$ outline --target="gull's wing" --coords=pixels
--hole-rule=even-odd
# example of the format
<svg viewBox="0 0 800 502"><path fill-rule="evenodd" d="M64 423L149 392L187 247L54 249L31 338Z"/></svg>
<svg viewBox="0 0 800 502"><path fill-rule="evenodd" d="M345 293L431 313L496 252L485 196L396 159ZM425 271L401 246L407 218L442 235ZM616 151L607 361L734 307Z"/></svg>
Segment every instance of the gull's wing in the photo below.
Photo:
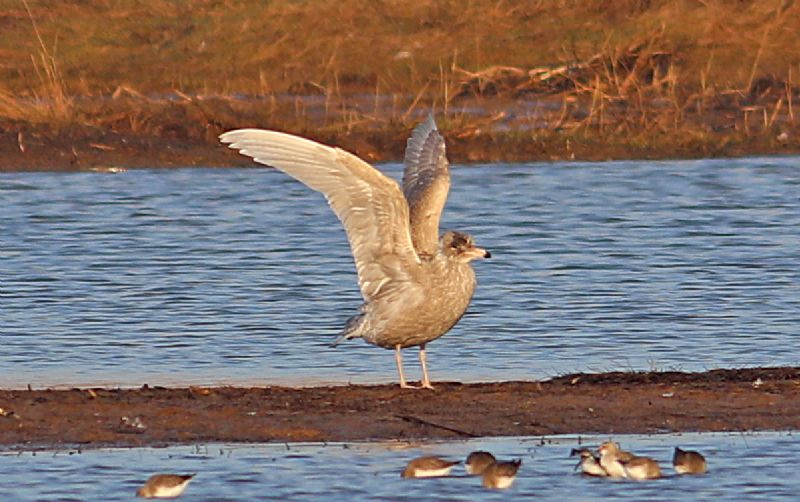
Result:
<svg viewBox="0 0 800 502"><path fill-rule="evenodd" d="M324 195L336 215L343 223L353 254L363 297L368 302L380 294L386 295L411 284L410 275L412 268L419 264L419 258L414 250L409 229L409 211L407 203L397 183L351 153L296 136L280 132L254 129L228 131L220 136L222 142L261 163L277 168Z"/></svg>
<svg viewBox="0 0 800 502"><path fill-rule="evenodd" d="M410 207L410 220L412 241L418 254L436 255L438 246L440 218L447 198L450 184L450 176L444 140L437 130L433 117L429 115L426 121L416 127L408 141L405 153L405 168L403 178L403 191Z"/></svg>

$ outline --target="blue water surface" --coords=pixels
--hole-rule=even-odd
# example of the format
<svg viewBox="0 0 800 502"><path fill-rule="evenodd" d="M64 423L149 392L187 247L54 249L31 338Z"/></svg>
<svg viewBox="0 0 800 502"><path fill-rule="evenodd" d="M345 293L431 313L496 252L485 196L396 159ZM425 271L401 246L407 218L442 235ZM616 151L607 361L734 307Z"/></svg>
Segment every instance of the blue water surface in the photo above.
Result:
<svg viewBox="0 0 800 502"><path fill-rule="evenodd" d="M0 454L4 500L135 500L134 493L152 473L198 473L183 495L186 500L445 500L466 501L483 500L592 501L596 500L647 501L701 500L716 501L771 500L796 501L800 480L795 474L800 443L793 434L768 433L764 434L700 434L614 437L624 448L656 459L666 477L651 482L582 477L574 468L576 460L568 454L576 446L597 446L608 437L493 438L458 442L405 443L401 442L255 445L200 444L162 448L20 452ZM478 478L466 477L461 465L455 468L447 479L402 479L400 474L408 461L418 456L434 454L462 462L471 450L489 450L502 459L522 459L522 465L513 486L505 492L484 490ZM701 451L708 461L709 473L701 476L676 476L670 464L674 446Z"/></svg>
<svg viewBox="0 0 800 502"><path fill-rule="evenodd" d="M392 353L354 340L333 349L327 346L361 302L345 233L321 196L272 169L206 169L134 169L123 173L0 173L0 387L33 386L250 383L306 384L397 381ZM476 264L479 285L469 312L449 334L427 346L433 381L535 379L576 371L695 369L800 364L797 339L800 311L800 157L707 160L545 163L455 166L442 228L466 230L494 257ZM406 353L407 374L417 378L415 348ZM378 166L397 180L401 165Z"/></svg>

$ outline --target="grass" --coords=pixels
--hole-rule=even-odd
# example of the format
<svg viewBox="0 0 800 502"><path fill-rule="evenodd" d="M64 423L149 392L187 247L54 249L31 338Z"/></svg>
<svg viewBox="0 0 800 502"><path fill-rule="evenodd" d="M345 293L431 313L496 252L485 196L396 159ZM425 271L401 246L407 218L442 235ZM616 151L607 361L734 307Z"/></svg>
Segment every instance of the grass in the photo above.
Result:
<svg viewBox="0 0 800 502"><path fill-rule="evenodd" d="M786 75L789 68L800 63L800 34L797 5L782 10L783 1L621 1L609 3L596 0L551 0L516 4L485 0L398 1L344 0L339 2L295 1L131 0L29 1L45 42L56 49L65 74L74 89L86 93L111 92L122 83L147 94L178 88L187 93L263 94L287 92L291 87L310 82L339 93L352 89L371 93L377 84L387 93L414 94L428 82L441 82L441 68L454 65L473 71L496 65L525 68L582 61L600 53L611 57L638 43L681 56L676 68L683 84L695 86L702 70L707 80L722 88L747 89L757 74ZM23 1L0 0L0 9L7 17L1 47L7 58L2 77L13 90L24 90L33 74L28 57L43 45L31 33Z"/></svg>
<svg viewBox="0 0 800 502"><path fill-rule="evenodd" d="M67 90L56 60L45 44L27 0L21 0L22 5L26 11L30 25L38 45L37 50L30 53L31 69L38 84L35 89L31 89L26 99L20 100L12 92L0 88L0 116L13 120L52 124L56 126L72 122L74 118L72 100Z"/></svg>
<svg viewBox="0 0 800 502"><path fill-rule="evenodd" d="M743 0L542 0L525 2L434 0L257 1L189 0L0 0L0 129L41 124L98 127L116 131L213 139L221 129L249 125L277 128L329 138L382 132L386 142L402 135L429 108L442 114L448 136L460 141L481 137L490 142L510 133L521 142L573 137L597 142L630 138L631 144L657 145L668 135L676 144L719 141L721 133L735 142L754 135L774 136L796 128L795 111L799 91L794 82L800 69L800 7L791 2Z"/></svg>

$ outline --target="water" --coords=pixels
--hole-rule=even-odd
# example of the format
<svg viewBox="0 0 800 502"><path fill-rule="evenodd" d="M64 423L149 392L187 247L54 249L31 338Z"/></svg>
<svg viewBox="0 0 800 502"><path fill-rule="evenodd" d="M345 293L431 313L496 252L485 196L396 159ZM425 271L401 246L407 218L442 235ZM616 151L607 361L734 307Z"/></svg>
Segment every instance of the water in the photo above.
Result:
<svg viewBox="0 0 800 502"><path fill-rule="evenodd" d="M567 455L579 443L575 437L483 439L465 442L449 442L409 445L401 443L363 443L316 445L204 445L126 450L93 450L70 455L68 451L0 455L0 466L5 496L17 500L133 500L136 489L154 472L199 473L185 491L186 500L259 500L263 498L293 500L504 500L526 498L545 501L582 500L703 500L726 501L759 500L796 500L800 482L795 474L800 444L792 434L772 434L748 435L706 434L614 437L626 448L658 460L667 478L647 482L586 478L573 471L576 460ZM437 479L401 479L399 474L410 459L420 455L435 454L462 461L471 450L486 449L503 458L520 458L524 461L514 485L506 492L490 492L481 487L479 478L464 478L461 466L453 470L454 477ZM707 458L710 473L702 476L675 476L671 466L672 449L675 445L701 451ZM583 437L583 445L596 446L606 438Z"/></svg>
<svg viewBox="0 0 800 502"><path fill-rule="evenodd" d="M391 353L354 340L332 350L326 346L361 302L344 232L320 196L282 174L268 169L186 169L178 170L138 170L121 173L0 173L0 387L89 384L285 383L296 384L396 381ZM535 379L575 371L674 369L681 370L798 364L797 327L800 323L800 173L798 157L692 161L504 164L455 168L443 227L467 230L495 257L476 264L479 286L469 313L451 333L428 346L433 380ZM407 354L408 374L417 379L414 353ZM400 165L380 166L397 178Z"/></svg>

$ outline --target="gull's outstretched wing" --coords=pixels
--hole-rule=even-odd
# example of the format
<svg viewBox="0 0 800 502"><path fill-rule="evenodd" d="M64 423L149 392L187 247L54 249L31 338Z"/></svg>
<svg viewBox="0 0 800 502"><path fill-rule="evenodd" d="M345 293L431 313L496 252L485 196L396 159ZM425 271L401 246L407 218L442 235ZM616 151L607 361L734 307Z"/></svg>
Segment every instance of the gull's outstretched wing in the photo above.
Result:
<svg viewBox="0 0 800 502"><path fill-rule="evenodd" d="M450 183L450 176L444 140L437 130L433 117L429 115L426 121L416 127L408 141L405 153L405 167L403 179L403 191L410 209L410 228L413 244L418 254L436 255L439 239L439 222L448 194Z"/></svg>
<svg viewBox="0 0 800 502"><path fill-rule="evenodd" d="M409 229L409 211L407 203L397 183L354 155L341 149L323 145L308 139L280 132L254 129L228 131L220 136L222 142L259 162L276 168L324 195L336 215L343 223L354 258L362 294L367 302L379 295L386 295L411 285L410 271L420 263L413 246Z"/></svg>

